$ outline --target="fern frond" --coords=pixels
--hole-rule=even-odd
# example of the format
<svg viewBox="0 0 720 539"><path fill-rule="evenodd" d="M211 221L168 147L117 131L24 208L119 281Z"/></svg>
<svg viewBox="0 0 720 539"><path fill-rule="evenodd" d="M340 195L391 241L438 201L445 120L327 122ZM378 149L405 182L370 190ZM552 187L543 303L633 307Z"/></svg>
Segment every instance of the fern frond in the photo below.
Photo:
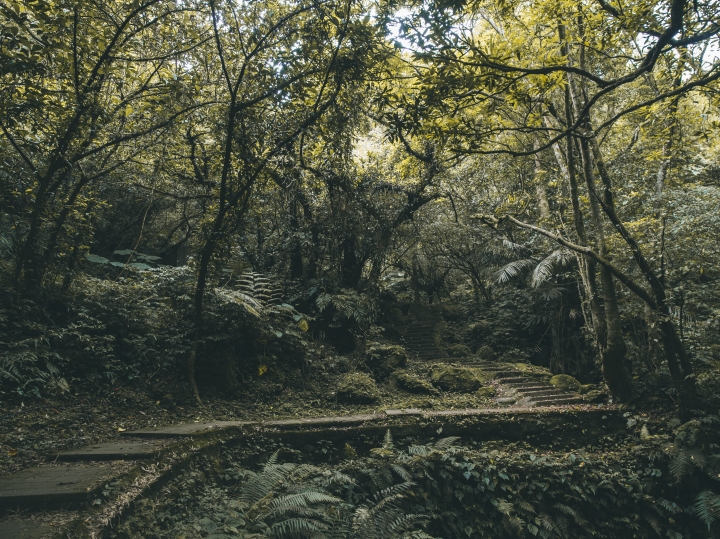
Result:
<svg viewBox="0 0 720 539"><path fill-rule="evenodd" d="M564 248L554 251L537 264L533 272L532 281L532 286L536 288L550 279L557 273L559 269L569 266L575 259L574 254Z"/></svg>
<svg viewBox="0 0 720 539"><path fill-rule="evenodd" d="M271 510L283 507L305 507L309 505L320 503L342 503L341 499L331 495L315 490L311 490L309 491L287 495L275 498L270 505Z"/></svg>
<svg viewBox="0 0 720 539"><path fill-rule="evenodd" d="M270 528L273 534L279 537L304 537L311 536L328 529L327 525L319 521L301 518L292 518L272 524Z"/></svg>
<svg viewBox="0 0 720 539"><path fill-rule="evenodd" d="M433 448L437 450L443 450L453 446L456 441L460 439L460 437L454 436L443 438L437 441L433 444Z"/></svg>
<svg viewBox="0 0 720 539"><path fill-rule="evenodd" d="M423 456L427 455L432 452L432 448L422 445L413 445L408 448L408 454L415 456Z"/></svg>
<svg viewBox="0 0 720 539"><path fill-rule="evenodd" d="M394 472L405 482L411 482L412 478L410 473L402 466L394 463L391 467Z"/></svg>
<svg viewBox="0 0 720 539"><path fill-rule="evenodd" d="M387 429L384 439L383 448L386 449L393 449L393 439L392 434L390 429Z"/></svg>
<svg viewBox="0 0 720 539"><path fill-rule="evenodd" d="M496 281L501 284L506 283L515 278L524 277L537 264L537 260L531 258L529 259L523 259L510 262L498 270Z"/></svg>
<svg viewBox="0 0 720 539"><path fill-rule="evenodd" d="M720 496L710 491L702 491L697 497L693 506L693 511L708 528L710 530L712 525L720 515Z"/></svg>

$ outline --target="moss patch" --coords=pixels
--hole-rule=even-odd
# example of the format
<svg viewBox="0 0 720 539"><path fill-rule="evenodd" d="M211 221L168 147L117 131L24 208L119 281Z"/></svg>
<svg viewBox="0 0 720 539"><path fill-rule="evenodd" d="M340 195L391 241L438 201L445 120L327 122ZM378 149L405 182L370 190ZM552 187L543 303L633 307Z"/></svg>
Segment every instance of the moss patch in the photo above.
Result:
<svg viewBox="0 0 720 539"><path fill-rule="evenodd" d="M411 393L420 394L437 394L438 392L436 388L432 386L429 382L423 379L418 376L403 370L396 370L391 376L391 381L395 383L400 388Z"/></svg>
<svg viewBox="0 0 720 539"><path fill-rule="evenodd" d="M469 393L478 390L483 384L485 377L483 373L477 369L475 369L445 365L434 365L431 374L431 380L434 385L445 391L464 393Z"/></svg>
<svg viewBox="0 0 720 539"><path fill-rule="evenodd" d="M408 360L408 356L404 348L398 345L388 345L377 343L371 343L366 350L365 359L365 363L378 379L387 379L395 370L404 368L407 364Z"/></svg>
<svg viewBox="0 0 720 539"><path fill-rule="evenodd" d="M467 346L463 344L445 344L442 349L451 357L463 358L464 357L471 357L472 353L471 349Z"/></svg>
<svg viewBox="0 0 720 539"><path fill-rule="evenodd" d="M577 391L580 389L581 385L575 378L569 375L563 374L553 376L550 380L550 383L557 388L570 390Z"/></svg>
<svg viewBox="0 0 720 539"><path fill-rule="evenodd" d="M480 360L489 361L494 361L497 357L497 355L493 349L493 348L487 345L484 345L477 349L476 355Z"/></svg>
<svg viewBox="0 0 720 539"><path fill-rule="evenodd" d="M367 404L375 402L379 397L378 389L375 382L368 374L355 372L347 375L339 382L337 393L337 398L339 402L353 404Z"/></svg>
<svg viewBox="0 0 720 539"><path fill-rule="evenodd" d="M607 402L608 396L605 391L594 389L587 392L583 397L586 402L593 403L600 403Z"/></svg>
<svg viewBox="0 0 720 539"><path fill-rule="evenodd" d="M495 396L497 392L495 388L491 386L486 386L479 389L478 389L477 393L476 393L478 397L483 398L490 398L495 397Z"/></svg>

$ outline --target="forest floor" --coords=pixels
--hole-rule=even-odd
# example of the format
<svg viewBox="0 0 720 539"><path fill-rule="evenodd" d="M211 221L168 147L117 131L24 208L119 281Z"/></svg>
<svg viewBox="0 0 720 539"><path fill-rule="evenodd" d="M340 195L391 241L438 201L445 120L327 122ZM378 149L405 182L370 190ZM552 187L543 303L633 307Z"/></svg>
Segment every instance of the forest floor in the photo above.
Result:
<svg viewBox="0 0 720 539"><path fill-rule="evenodd" d="M318 373L313 376L285 380L280 385L270 377L248 380L234 398L214 398L210 395L201 407L189 397L188 389L181 386L174 388L175 394L182 394L177 404L146 389L129 387L82 387L73 395L6 405L0 418L0 477L43 462L48 453L116 439L125 431L198 421L291 419L377 413L390 409L418 408L426 410L456 410L472 408L498 408L496 400L471 393L440 393L436 396L410 394L386 384L378 386L380 397L377 402L367 405L339 404L332 395L341 375ZM573 409L593 407L572 405Z"/></svg>

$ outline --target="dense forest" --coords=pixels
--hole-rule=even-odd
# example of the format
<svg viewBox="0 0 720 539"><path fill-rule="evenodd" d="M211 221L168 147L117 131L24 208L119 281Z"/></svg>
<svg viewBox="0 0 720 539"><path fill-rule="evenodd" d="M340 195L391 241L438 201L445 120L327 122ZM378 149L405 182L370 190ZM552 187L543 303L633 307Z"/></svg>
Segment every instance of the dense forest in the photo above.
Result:
<svg viewBox="0 0 720 539"><path fill-rule="evenodd" d="M443 437L393 437L393 427L374 444L349 432L346 441L291 447L261 436L251 444L203 455L169 487L125 508L105 537L717 537L720 533L720 68L720 1L700 0L0 0L0 479L41 463L49 449L63 450L115 439L126 430L204 420L268 420L383 412L387 410L490 410L511 422L540 408L571 414L619 414L623 427L610 436L553 435L553 439ZM86 511L98 511L121 495L108 486Z"/></svg>

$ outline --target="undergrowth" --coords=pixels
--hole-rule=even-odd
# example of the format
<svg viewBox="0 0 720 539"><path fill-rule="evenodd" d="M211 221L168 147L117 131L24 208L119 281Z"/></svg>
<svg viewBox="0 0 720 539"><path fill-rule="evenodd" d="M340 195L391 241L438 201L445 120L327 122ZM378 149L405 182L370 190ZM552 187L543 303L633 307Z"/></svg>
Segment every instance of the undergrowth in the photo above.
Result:
<svg viewBox="0 0 720 539"><path fill-rule="evenodd" d="M689 492L687 463L677 456L692 450L677 438L672 442L662 437L645 437L639 445L629 440L610 452L596 445L571 452L543 450L522 444L464 442L454 437L420 444L414 439L394 441L389 430L382 445L367 452L353 446L321 441L302 447L302 452L264 440L248 440L218 455L202 457L197 468L153 499L142 500L137 512L120 525L112 537L123 539L144 530L144 537L212 537L254 537L437 538L573 538L668 537L672 539L716 536L717 497L710 489L700 494ZM697 425L683 425L676 432L698 437ZM693 465L695 474L710 472L707 458L702 466ZM257 470L248 462L263 462Z"/></svg>

